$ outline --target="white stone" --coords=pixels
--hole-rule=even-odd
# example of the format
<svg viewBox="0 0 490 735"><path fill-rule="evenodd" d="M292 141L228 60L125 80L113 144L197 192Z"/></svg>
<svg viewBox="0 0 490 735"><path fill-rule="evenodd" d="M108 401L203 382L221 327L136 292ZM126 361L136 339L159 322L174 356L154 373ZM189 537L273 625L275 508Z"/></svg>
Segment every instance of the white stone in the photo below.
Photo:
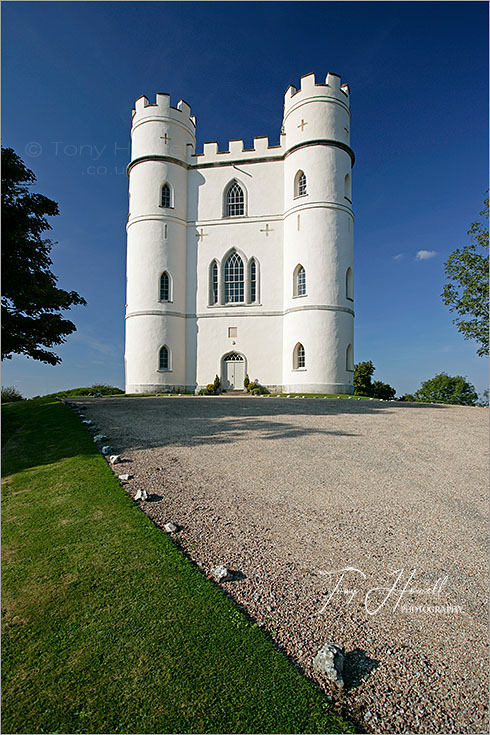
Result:
<svg viewBox="0 0 490 735"><path fill-rule="evenodd" d="M138 490L135 495L135 500L141 500L139 499L146 500L147 500L148 496L146 490L142 489L138 489Z"/></svg>
<svg viewBox="0 0 490 735"><path fill-rule="evenodd" d="M82 424L89 426L91 426L93 425L93 421L88 419L86 419L82 421Z"/></svg>
<svg viewBox="0 0 490 735"><path fill-rule="evenodd" d="M130 479L130 475L128 474L122 474L118 475L118 478L123 481L127 481Z"/></svg>
<svg viewBox="0 0 490 735"><path fill-rule="evenodd" d="M120 463L121 461L120 455L111 455L109 458L110 463L114 465L115 464Z"/></svg>
<svg viewBox="0 0 490 735"><path fill-rule="evenodd" d="M226 566L222 565L217 565L211 569L211 574L217 582L229 581L233 578Z"/></svg>
<svg viewBox="0 0 490 735"><path fill-rule="evenodd" d="M171 391L185 393L207 386L217 373L225 390L242 389L245 373L256 376L268 390L298 393L352 393L353 307L351 285L353 268L353 217L350 186L352 162L349 148L350 110L348 87L332 74L317 82L312 74L302 77L299 90L289 87L285 95L279 145L270 146L267 138L254 138L254 150L244 150L243 141L230 141L228 153L220 154L216 143L206 143L202 153L196 150L196 121L186 103L171 104L169 95L156 94L156 101L138 98L132 119L132 151L129 169L130 207L127 230L126 391L131 393ZM233 249L244 265L244 303L225 304L225 262ZM226 216L224 194L235 180L244 194L244 215ZM218 305L211 304L210 267L215 260L218 268ZM256 303L250 305L250 264L255 258L257 274ZM294 286L300 264L306 269L306 295L299 295ZM165 270L169 278L168 304L160 302L160 277ZM295 369L294 360L299 343L305 347L306 368ZM168 369L159 369L159 351L163 345L168 349ZM164 183L170 186L170 208L162 206L161 193ZM300 172L306 175L307 193L297 191ZM232 352L243 359L227 360Z"/></svg>
<svg viewBox="0 0 490 735"><path fill-rule="evenodd" d="M317 653L313 659L313 670L326 676L339 687L343 688L344 684L342 676L343 670L345 652L344 648L332 643L326 643Z"/></svg>
<svg viewBox="0 0 490 735"><path fill-rule="evenodd" d="M98 434L93 437L94 442L101 442L107 440L108 438L106 435L102 434Z"/></svg>
<svg viewBox="0 0 490 735"><path fill-rule="evenodd" d="M101 451L103 455L109 455L112 450L112 448L110 445L106 445L102 447Z"/></svg>
<svg viewBox="0 0 490 735"><path fill-rule="evenodd" d="M167 522L164 526L164 530L169 533L175 533L177 530L177 526L171 522Z"/></svg>

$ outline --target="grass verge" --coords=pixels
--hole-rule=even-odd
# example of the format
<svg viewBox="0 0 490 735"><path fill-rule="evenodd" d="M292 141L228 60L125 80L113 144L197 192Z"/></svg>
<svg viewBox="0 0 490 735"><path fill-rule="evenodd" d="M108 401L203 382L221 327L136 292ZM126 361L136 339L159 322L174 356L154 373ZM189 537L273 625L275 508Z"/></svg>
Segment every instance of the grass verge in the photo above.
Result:
<svg viewBox="0 0 490 735"><path fill-rule="evenodd" d="M332 712L326 698L292 665L259 628L252 624L220 589L201 574L165 534L158 530L129 498L73 413L59 402L44 399L8 405L3 408L3 439L4 444L2 617L3 635L2 732L61 733L267 732L272 733L355 732L352 727Z"/></svg>

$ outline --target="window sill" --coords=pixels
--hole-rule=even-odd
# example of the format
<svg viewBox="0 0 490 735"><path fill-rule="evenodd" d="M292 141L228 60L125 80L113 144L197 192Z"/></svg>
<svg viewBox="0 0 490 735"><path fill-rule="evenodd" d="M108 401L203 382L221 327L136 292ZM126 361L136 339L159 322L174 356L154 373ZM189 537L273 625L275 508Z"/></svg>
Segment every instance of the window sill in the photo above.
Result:
<svg viewBox="0 0 490 735"><path fill-rule="evenodd" d="M291 298L296 299L303 298L307 297L308 294L303 294L299 295L293 295L293 297Z"/></svg>
<svg viewBox="0 0 490 735"><path fill-rule="evenodd" d="M253 307L262 306L262 304L257 302L250 303L244 302L229 302L222 304L208 304L207 308L213 309L220 308L227 308L248 307Z"/></svg>
<svg viewBox="0 0 490 735"><path fill-rule="evenodd" d="M159 298L158 303L163 304L173 304L173 300L164 300L160 299Z"/></svg>
<svg viewBox="0 0 490 735"><path fill-rule="evenodd" d="M293 368L292 371L295 372L305 372L308 370L305 368Z"/></svg>
<svg viewBox="0 0 490 735"><path fill-rule="evenodd" d="M244 219L248 217L247 213L242 215L223 215L223 219L233 220L234 219Z"/></svg>
<svg viewBox="0 0 490 735"><path fill-rule="evenodd" d="M308 196L308 192L304 193L306 194L299 194L294 196L293 199L294 200L301 198L303 198Z"/></svg>
<svg viewBox="0 0 490 735"><path fill-rule="evenodd" d="M173 211L174 207L172 206L168 206L168 207L161 205L159 205L159 208L164 209L172 209Z"/></svg>
<svg viewBox="0 0 490 735"><path fill-rule="evenodd" d="M157 372L162 373L173 372L173 370L169 368L165 369L158 368Z"/></svg>

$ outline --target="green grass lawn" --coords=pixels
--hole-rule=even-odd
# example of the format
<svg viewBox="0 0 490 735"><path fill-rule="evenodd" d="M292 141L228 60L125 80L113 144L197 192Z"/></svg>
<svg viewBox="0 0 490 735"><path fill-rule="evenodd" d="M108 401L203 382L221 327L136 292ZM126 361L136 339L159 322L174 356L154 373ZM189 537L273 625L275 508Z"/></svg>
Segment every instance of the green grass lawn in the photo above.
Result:
<svg viewBox="0 0 490 735"><path fill-rule="evenodd" d="M333 714L325 698L236 606L186 558L169 537L156 528L127 495L76 416L62 403L43 398L4 406L2 430L4 480L2 498L3 541L2 608L3 643L2 732L44 733L159 733L186 732L273 733L354 732L354 728Z"/></svg>

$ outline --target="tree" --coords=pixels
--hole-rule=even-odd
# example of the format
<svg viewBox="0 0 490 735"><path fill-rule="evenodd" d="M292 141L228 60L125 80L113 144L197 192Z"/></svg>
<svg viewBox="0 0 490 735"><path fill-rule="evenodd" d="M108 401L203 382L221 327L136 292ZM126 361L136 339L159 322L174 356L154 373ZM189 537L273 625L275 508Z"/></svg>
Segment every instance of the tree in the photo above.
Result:
<svg viewBox="0 0 490 735"><path fill-rule="evenodd" d="M372 389L371 396L378 399L385 400L390 400L395 397L396 391L393 387L386 383L379 381L374 381L372 384Z"/></svg>
<svg viewBox="0 0 490 735"><path fill-rule="evenodd" d="M68 309L73 305L86 305L86 300L74 291L68 292L56 287L57 279L50 269L52 263L50 252L54 244L51 240L42 238L42 233L52 228L45 217L59 214L58 203L40 194L31 193L28 187L36 181L34 173L27 168L22 160L12 148L2 148L2 296L1 300L2 322L2 359L9 359L15 354L22 354L45 363L54 365L61 362L61 358L47 348L66 342L65 337L75 331L76 327L71 321L64 319L60 311Z"/></svg>
<svg viewBox="0 0 490 735"><path fill-rule="evenodd" d="M489 237L488 228L479 221L474 221L467 233L473 241L460 249L456 249L449 257L445 265L445 273L449 280L454 282L445 285L441 295L444 303L450 307L450 311L455 311L459 316L453 321L465 339L475 339L480 346L477 351L478 356L489 355L489 284L488 280L489 266ZM487 195L484 208L479 215L488 219L489 200Z"/></svg>
<svg viewBox="0 0 490 735"><path fill-rule="evenodd" d="M372 386L371 379L375 369L372 361L364 361L354 365L354 376L353 380L354 388L354 394L356 395L371 396L372 390Z"/></svg>
<svg viewBox="0 0 490 735"><path fill-rule="evenodd" d="M417 390L414 396L416 401L463 405L471 406L477 404L478 396L473 385L468 382L463 376L450 376L445 373L440 373L433 378L422 383L421 387Z"/></svg>

